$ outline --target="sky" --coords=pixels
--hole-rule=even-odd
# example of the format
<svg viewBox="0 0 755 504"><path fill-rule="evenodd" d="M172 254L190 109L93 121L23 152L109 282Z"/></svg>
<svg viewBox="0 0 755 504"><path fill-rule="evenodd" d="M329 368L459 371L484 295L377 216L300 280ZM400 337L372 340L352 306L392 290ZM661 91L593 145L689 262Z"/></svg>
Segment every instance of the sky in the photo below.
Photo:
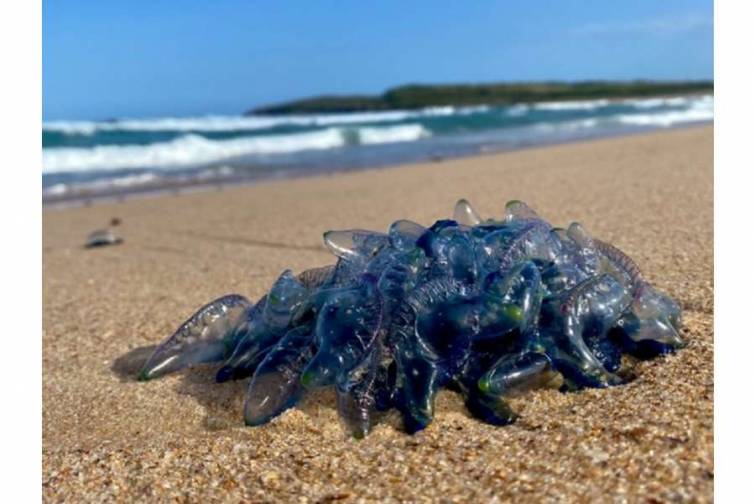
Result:
<svg viewBox="0 0 755 504"><path fill-rule="evenodd" d="M43 120L237 114L256 106L320 94L379 93L392 86L410 83L452 83L544 80L627 79L713 79L713 0L639 0L612 2L600 0L524 0L465 2L440 0L363 2L332 1L174 0L44 0L43 5Z"/></svg>

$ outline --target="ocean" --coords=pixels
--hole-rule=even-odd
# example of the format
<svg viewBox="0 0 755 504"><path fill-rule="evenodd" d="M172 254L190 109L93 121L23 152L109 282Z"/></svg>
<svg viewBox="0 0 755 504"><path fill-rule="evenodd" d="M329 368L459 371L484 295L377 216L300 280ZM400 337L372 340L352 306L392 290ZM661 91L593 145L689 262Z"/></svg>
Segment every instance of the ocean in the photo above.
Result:
<svg viewBox="0 0 755 504"><path fill-rule="evenodd" d="M676 97L550 102L504 106L442 107L362 113L279 116L214 116L117 119L105 121L48 121L43 123L43 156L42 181L44 202L68 201L194 186L208 186L433 160L608 136L713 121L713 95L694 95Z"/></svg>

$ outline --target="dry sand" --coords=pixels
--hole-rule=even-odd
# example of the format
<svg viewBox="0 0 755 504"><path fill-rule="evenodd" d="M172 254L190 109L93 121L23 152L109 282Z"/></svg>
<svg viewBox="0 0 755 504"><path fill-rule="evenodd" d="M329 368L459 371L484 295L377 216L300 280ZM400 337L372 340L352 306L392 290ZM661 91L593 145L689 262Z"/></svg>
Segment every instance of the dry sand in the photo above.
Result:
<svg viewBox="0 0 755 504"><path fill-rule="evenodd" d="M413 166L229 188L222 191L128 200L124 203L44 212L43 489L47 501L330 501L612 501L710 501L713 497L713 217L712 126L706 126ZM567 394L541 390L515 402L522 418L513 425L496 429L467 416L457 395L444 391L438 399L435 423L413 437L400 432L391 416L362 442L348 438L338 422L333 393L320 393L262 428L244 428L241 409L246 382L215 384L211 368L194 369L145 384L133 380L149 350L203 303L225 293L238 292L256 299L287 266L297 271L333 261L320 242L323 231L333 228L385 229L393 219L409 218L425 224L449 215L456 199L466 196L484 216L500 215L507 199L524 199L554 225L579 220L595 235L615 243L634 258L652 281L682 302L689 347L676 355L640 364L637 379L624 387ZM88 232L118 216L124 245L87 251L80 246Z"/></svg>

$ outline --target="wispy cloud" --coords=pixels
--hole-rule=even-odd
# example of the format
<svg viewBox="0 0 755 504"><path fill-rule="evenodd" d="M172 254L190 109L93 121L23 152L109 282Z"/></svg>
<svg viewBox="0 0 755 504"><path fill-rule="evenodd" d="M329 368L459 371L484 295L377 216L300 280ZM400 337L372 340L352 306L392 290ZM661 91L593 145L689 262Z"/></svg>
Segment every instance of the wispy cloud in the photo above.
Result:
<svg viewBox="0 0 755 504"><path fill-rule="evenodd" d="M685 33L701 29L712 29L713 21L710 16L697 13L690 13L679 16L658 18L614 23L590 23L573 28L569 31L574 35L607 35L612 34L633 35L673 35Z"/></svg>

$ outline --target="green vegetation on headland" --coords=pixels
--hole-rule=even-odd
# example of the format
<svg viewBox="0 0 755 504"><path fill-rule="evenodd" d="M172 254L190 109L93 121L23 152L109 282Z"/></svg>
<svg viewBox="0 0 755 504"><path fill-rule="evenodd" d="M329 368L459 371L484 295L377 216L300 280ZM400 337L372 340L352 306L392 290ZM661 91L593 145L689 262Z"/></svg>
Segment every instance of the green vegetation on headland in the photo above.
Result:
<svg viewBox="0 0 755 504"><path fill-rule="evenodd" d="M559 100L579 100L609 98L640 97L707 92L713 92L713 81L584 81L575 83L554 82L441 85L408 85L392 88L380 95L321 96L261 107L248 111L247 114L267 114L272 115L375 111L395 109L416 109L437 106L505 105L509 104Z"/></svg>

